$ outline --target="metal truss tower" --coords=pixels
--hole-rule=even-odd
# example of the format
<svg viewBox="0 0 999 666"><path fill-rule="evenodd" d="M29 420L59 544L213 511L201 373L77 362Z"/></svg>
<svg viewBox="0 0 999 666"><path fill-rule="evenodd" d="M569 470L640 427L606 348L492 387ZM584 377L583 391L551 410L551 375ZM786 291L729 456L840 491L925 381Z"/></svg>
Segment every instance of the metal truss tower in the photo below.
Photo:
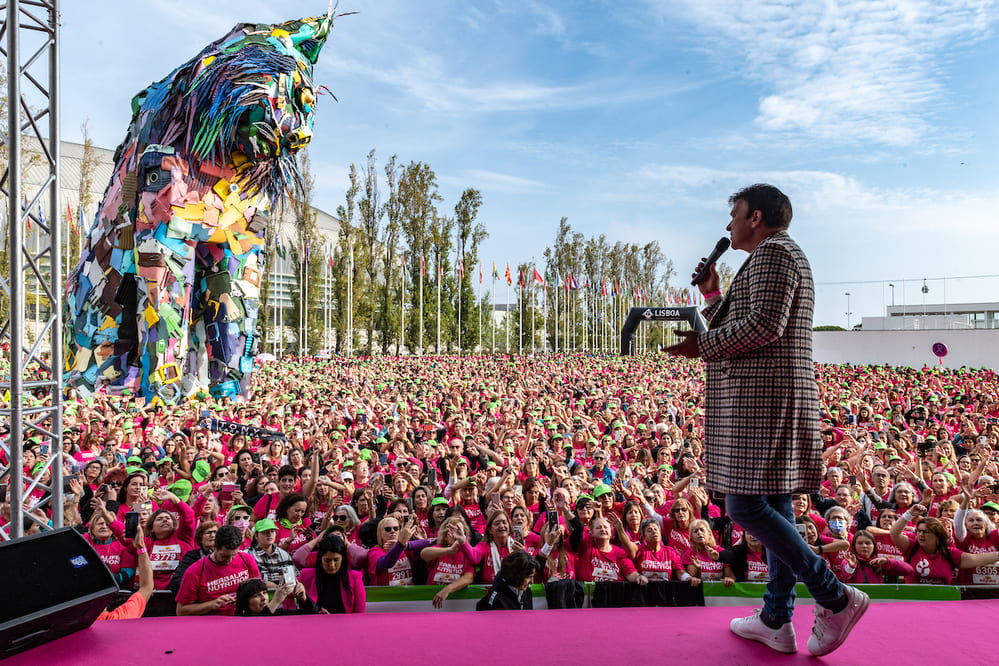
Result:
<svg viewBox="0 0 999 666"><path fill-rule="evenodd" d="M0 484L6 483L11 515L8 525L0 528L0 539L20 538L32 522L47 525L46 510L50 510L53 527L63 526L63 461L61 440L63 423L62 366L63 361L61 247L59 105L59 0L10 0L0 5L4 13L0 34L0 48L6 57L7 91L0 110L0 201L5 199L7 248L10 264L0 272L0 342L9 356L9 368L0 370L0 445L10 466L0 472ZM26 336L26 283L35 281L49 304L48 316L36 329L32 344ZM48 459L37 469L24 470L24 443L40 437L40 446L49 445ZM24 173L30 164L33 170L48 169L38 187L25 185ZM35 250L27 247L25 228L37 227Z"/></svg>

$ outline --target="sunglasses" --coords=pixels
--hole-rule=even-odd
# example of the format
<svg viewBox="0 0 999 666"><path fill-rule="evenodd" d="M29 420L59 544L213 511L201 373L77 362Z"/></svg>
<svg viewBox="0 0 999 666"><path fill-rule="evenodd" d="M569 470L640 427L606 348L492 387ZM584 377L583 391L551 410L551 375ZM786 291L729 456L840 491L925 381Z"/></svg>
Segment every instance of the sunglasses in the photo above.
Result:
<svg viewBox="0 0 999 666"><path fill-rule="evenodd" d="M336 522L348 520L346 515L340 515L338 514L333 516L333 521Z"/></svg>
<svg viewBox="0 0 999 666"><path fill-rule="evenodd" d="M382 529L387 532L397 532L401 529L400 528L399 526L386 526Z"/></svg>

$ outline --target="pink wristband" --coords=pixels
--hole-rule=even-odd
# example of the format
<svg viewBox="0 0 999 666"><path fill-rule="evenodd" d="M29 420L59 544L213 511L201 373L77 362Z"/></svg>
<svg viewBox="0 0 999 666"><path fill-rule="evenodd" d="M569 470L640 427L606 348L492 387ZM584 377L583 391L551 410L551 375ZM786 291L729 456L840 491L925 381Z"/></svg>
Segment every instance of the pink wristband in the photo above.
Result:
<svg viewBox="0 0 999 666"><path fill-rule="evenodd" d="M706 301L722 295L721 289L717 289L710 292L704 293L703 297Z"/></svg>
<svg viewBox="0 0 999 666"><path fill-rule="evenodd" d="M148 550L144 547L143 548L137 549L136 552L138 554L148 554Z"/></svg>

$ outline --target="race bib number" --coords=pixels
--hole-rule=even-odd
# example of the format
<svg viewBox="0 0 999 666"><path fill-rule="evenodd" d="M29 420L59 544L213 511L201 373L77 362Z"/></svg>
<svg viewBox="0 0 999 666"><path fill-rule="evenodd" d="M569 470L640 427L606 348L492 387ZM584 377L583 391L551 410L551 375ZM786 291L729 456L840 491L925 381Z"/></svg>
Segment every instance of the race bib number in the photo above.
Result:
<svg viewBox="0 0 999 666"><path fill-rule="evenodd" d="M181 546L178 544L170 544L168 545L154 545L150 553L150 560L153 571L171 571L177 568L181 554Z"/></svg>
<svg viewBox="0 0 999 666"><path fill-rule="evenodd" d="M999 567L995 566L981 566L974 569L972 576L972 580L973 584L992 585L999 585Z"/></svg>

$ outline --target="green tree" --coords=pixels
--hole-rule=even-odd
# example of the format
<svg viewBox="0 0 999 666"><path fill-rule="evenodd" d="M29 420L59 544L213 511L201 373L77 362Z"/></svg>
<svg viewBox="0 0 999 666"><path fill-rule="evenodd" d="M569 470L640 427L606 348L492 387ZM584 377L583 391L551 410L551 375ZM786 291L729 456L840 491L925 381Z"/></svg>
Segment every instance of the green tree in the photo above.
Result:
<svg viewBox="0 0 999 666"><path fill-rule="evenodd" d="M478 343L480 312L481 304L476 303L471 277L475 272L475 267L478 260L478 247L488 235L484 225L475 222L482 203L481 193L473 188L466 188L455 207L455 221L457 229L457 245L460 264L459 269L459 311L456 324L460 325L460 333L461 349L466 350L474 349Z"/></svg>
<svg viewBox="0 0 999 666"><path fill-rule="evenodd" d="M432 230L439 215L435 204L443 200L439 193L436 176L429 166L420 162L410 162L399 179L399 204L401 211L401 232L410 253L408 260L410 265L409 273L412 277L409 298L411 310L415 315L408 320L406 335L407 345L411 351L420 349L422 325L422 338L424 345L428 338L427 333L437 329L429 326L426 315L420 322L419 314L420 292L422 283L424 314L435 309L435 281L436 270L433 253ZM421 262L425 263L430 275L421 274Z"/></svg>
<svg viewBox="0 0 999 666"><path fill-rule="evenodd" d="M292 303L291 317L294 326L299 327L300 317L304 312L305 336L302 340L301 328L296 328L296 337L299 342L298 348L301 353L311 353L319 349L321 334L321 311L318 307L321 295L322 242L317 229L315 210L312 205L314 193L315 180L311 170L311 161L306 150L297 154L301 182L300 188L292 194L291 201L293 215L295 244L291 253L295 268L295 281L291 291Z"/></svg>
<svg viewBox="0 0 999 666"><path fill-rule="evenodd" d="M378 325L381 331L382 354L387 354L392 341L396 341L396 355L401 354L402 336L399 328L402 299L406 296L404 292L405 262L397 261L398 245L402 231L403 215L404 210L399 191L399 181L401 168L397 166L397 156L393 155L384 168L388 193L388 198L383 207L385 218L385 235L384 239L386 262L383 284L380 289L381 294Z"/></svg>

